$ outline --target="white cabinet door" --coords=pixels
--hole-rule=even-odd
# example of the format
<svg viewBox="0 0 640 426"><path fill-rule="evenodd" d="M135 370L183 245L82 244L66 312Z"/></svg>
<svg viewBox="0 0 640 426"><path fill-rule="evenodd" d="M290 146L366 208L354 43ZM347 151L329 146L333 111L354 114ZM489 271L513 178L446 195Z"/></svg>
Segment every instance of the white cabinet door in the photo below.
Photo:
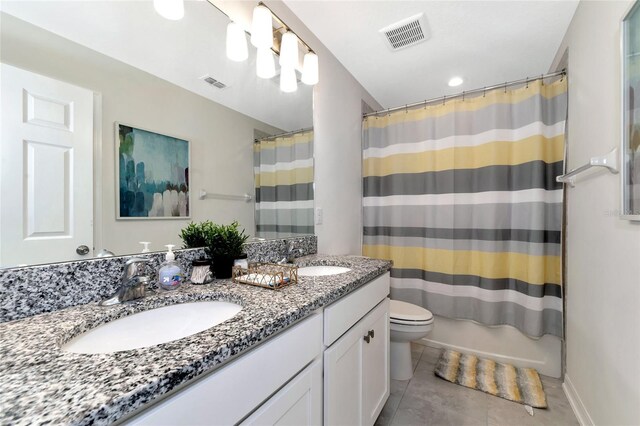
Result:
<svg viewBox="0 0 640 426"><path fill-rule="evenodd" d="M373 425L388 398L390 386L389 371L389 299L384 299L371 311L330 347L325 350L324 359L325 378L324 401L325 425Z"/></svg>
<svg viewBox="0 0 640 426"><path fill-rule="evenodd" d="M243 425L289 425L293 426L310 425L320 425L322 421L322 360L316 360L266 402L255 412L243 422Z"/></svg>
<svg viewBox="0 0 640 426"><path fill-rule="evenodd" d="M362 346L363 338L360 323L356 325L324 352L324 425L362 425Z"/></svg>
<svg viewBox="0 0 640 426"><path fill-rule="evenodd" d="M364 341L362 353L363 358L362 365L363 393L362 399L363 423L369 425L374 424L390 394L390 346L389 299L386 299L369 314L366 319L364 335L369 337L368 342Z"/></svg>

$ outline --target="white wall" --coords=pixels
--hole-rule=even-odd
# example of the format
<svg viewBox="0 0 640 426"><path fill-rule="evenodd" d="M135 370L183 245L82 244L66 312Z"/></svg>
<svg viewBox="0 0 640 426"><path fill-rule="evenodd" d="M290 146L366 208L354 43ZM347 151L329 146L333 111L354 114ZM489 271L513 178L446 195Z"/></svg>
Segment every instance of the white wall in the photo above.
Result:
<svg viewBox="0 0 640 426"><path fill-rule="evenodd" d="M614 213L620 208L620 177L603 171L581 179L574 188L568 189L566 313L566 365L565 388L583 424L614 425L636 425L640 423L640 260L640 223L633 224L617 218ZM601 155L619 145L621 136L620 21L632 3L628 1L608 2L581 1L557 55L557 63L568 48L569 93L568 144L568 168L574 168L583 164L592 156Z"/></svg>
<svg viewBox="0 0 640 426"><path fill-rule="evenodd" d="M191 161L190 176L192 220L199 221L207 219L222 223L238 220L252 235L254 231L254 204L240 201L212 200L199 200L197 194L200 188L213 192L232 194L254 194L253 149L254 128L271 134L278 133L277 129L227 108L163 80L7 15L2 15L2 61L18 67L87 88L102 95L102 148L101 152L102 182L96 190L102 192L101 209L96 212L96 249L107 248L119 255L139 251L138 241L152 241L152 250L162 250L164 244L181 244L178 233L190 220L150 220L116 221L115 194L115 151L114 122L119 122L189 140L191 144Z"/></svg>
<svg viewBox="0 0 640 426"><path fill-rule="evenodd" d="M362 234L362 155L361 146L362 100L375 109L381 109L380 105L371 96L333 55L280 0L264 2L293 29L319 55L319 81L314 90L314 109L315 207L323 209L323 224L315 226L315 232L318 237L318 248L320 253L335 254L360 254Z"/></svg>

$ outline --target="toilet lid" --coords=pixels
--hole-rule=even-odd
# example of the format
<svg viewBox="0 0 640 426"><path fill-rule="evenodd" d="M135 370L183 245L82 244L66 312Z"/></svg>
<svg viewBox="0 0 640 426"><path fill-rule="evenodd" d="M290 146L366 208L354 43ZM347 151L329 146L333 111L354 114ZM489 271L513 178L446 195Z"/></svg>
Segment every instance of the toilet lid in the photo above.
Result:
<svg viewBox="0 0 640 426"><path fill-rule="evenodd" d="M390 300L390 314L391 322L412 323L412 322L419 323L429 322L434 318L431 312L419 306L406 302L395 300Z"/></svg>

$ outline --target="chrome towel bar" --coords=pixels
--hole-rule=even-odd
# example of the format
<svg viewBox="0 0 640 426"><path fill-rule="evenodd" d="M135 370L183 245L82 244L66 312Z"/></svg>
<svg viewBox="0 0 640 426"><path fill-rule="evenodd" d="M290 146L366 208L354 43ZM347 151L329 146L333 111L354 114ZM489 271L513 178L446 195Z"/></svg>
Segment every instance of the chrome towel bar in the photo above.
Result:
<svg viewBox="0 0 640 426"><path fill-rule="evenodd" d="M593 167L603 167L609 170L613 174L619 174L619 165L618 149L614 148L607 154L603 156L593 157L590 159L589 163L572 170L566 174L556 177L556 182L567 183L572 187L575 187L575 177L579 174Z"/></svg>

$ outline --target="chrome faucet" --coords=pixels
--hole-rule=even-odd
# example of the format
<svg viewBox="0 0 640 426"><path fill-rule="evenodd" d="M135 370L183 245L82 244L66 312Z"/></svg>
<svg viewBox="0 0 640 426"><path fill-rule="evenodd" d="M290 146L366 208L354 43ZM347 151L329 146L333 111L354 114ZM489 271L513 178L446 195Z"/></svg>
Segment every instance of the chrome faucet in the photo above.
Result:
<svg viewBox="0 0 640 426"><path fill-rule="evenodd" d="M278 263L282 264L289 263L293 263L296 257L296 253L302 254L305 252L301 249L295 249L294 245L294 241L289 241L285 255Z"/></svg>
<svg viewBox="0 0 640 426"><path fill-rule="evenodd" d="M149 261L148 259L134 257L128 260L125 264L120 285L118 289L113 296L99 303L102 306L108 306L125 302L145 297L146 289L149 284L150 280L149 276L141 275L143 268Z"/></svg>

